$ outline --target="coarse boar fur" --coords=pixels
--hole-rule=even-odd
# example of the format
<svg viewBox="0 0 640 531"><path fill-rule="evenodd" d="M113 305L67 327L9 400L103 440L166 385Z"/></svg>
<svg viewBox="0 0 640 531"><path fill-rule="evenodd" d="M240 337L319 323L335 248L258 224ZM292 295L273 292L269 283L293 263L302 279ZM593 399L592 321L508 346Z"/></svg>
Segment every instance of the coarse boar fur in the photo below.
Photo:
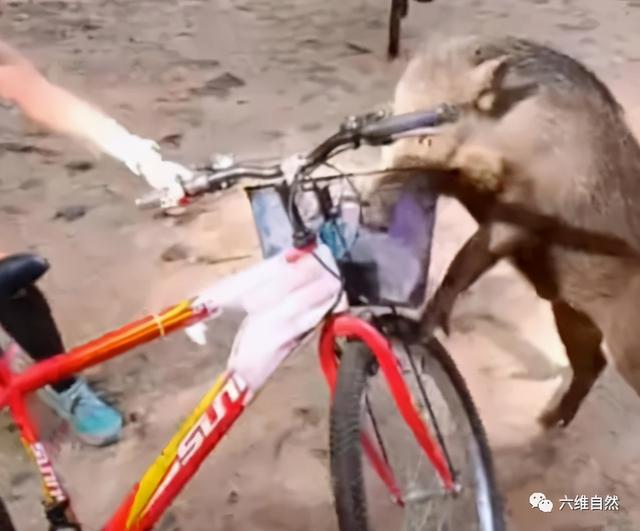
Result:
<svg viewBox="0 0 640 531"><path fill-rule="evenodd" d="M458 105L461 111L458 121L441 127L439 135L401 139L389 147L386 154L389 171L375 186L374 191L401 182L408 173L393 170L414 168L427 186L459 199L479 223L479 228L456 255L434 297L429 302L423 318L424 331L429 333L437 326L448 327L448 318L457 296L500 259L508 258L533 285L538 295L551 302L557 327L573 370L572 382L561 400L547 409L540 420L547 426L569 423L606 363L601 346L604 338L618 371L640 395L640 164L640 147L630 129L624 111L605 84L577 60L546 46L524 39L506 36L474 36L429 43L413 57L397 85L394 102L394 114L431 109L443 103Z"/></svg>

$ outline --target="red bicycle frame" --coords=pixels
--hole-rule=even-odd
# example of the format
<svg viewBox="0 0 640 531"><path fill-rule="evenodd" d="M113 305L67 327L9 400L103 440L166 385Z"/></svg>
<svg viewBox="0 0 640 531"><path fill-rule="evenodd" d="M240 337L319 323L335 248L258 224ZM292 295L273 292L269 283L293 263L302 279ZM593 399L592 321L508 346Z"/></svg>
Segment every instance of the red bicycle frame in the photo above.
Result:
<svg viewBox="0 0 640 531"><path fill-rule="evenodd" d="M32 456L41 474L48 517L54 513L67 524L79 524L70 506L69 499L25 405L25 395L44 386L101 363L174 331L196 325L218 313L218 309L227 306L241 306L248 315L236 340L226 369L140 480L131 490L107 524L103 527L104 531L137 531L151 529L282 361L318 324L322 323L319 344L321 365L332 392L337 376L336 339L355 338L364 342L376 356L399 409L447 490L454 490L454 481L441 449L413 404L396 359L387 339L369 323L345 312L345 303L334 304L342 292L339 281L326 268L327 264L335 266L329 250L322 245L310 249L283 253L224 280L194 299L181 302L156 315L148 316L65 353L35 364L18 374L12 373L6 353L0 359L0 408L8 407L17 426L26 449ZM381 457L374 443L363 433L363 446L376 471L398 503L402 504L402 496L392 472ZM337 313L325 318L330 309Z"/></svg>

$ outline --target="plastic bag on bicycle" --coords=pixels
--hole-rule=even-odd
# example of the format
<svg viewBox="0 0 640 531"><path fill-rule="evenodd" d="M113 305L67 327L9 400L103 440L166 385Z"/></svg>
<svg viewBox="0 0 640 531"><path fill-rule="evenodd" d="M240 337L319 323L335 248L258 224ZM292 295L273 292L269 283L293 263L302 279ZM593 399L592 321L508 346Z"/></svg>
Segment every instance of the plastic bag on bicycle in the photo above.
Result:
<svg viewBox="0 0 640 531"><path fill-rule="evenodd" d="M331 205L330 211L319 209L321 188L315 186L299 195L297 203L306 223L318 233L320 239L332 250L345 280L345 287L350 304L356 306L376 306L389 305L416 308L422 305L426 294L431 245L435 218L436 196L423 193L418 194L409 187L403 188L391 208L389 222L382 227L375 227L367 222L367 207L363 208L355 198L342 196ZM291 225L287 214L285 193L273 185L247 189L263 255L269 257L292 246Z"/></svg>

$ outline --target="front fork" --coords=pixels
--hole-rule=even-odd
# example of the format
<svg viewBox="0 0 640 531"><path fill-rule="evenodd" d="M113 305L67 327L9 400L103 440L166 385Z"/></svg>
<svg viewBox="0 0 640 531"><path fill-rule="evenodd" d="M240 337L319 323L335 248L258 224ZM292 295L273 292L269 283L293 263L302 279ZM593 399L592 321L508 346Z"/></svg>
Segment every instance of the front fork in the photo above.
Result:
<svg viewBox="0 0 640 531"><path fill-rule="evenodd" d="M332 395L337 381L338 363L336 355L336 342L337 338L356 339L362 342L368 347L375 357L383 374L398 410L413 433L418 443L433 466L445 490L451 493L456 493L458 488L442 447L432 435L427 424L418 411L402 375L395 355L387 338L368 322L353 315L343 314L330 317L323 328L320 340L320 349L321 365ZM377 474L386 486L395 502L402 506L404 501L392 471L368 434L364 430L361 436L361 442L364 452Z"/></svg>
<svg viewBox="0 0 640 531"><path fill-rule="evenodd" d="M81 526L71 507L69 498L54 467L44 444L39 440L37 427L29 412L24 395L14 391L5 398L14 421L19 431L21 440L25 450L35 464L41 478L44 510L49 527L49 531L81 531ZM6 344L4 350L0 344L0 389L9 387L12 376L11 361L18 353L19 346L15 342L11 341Z"/></svg>

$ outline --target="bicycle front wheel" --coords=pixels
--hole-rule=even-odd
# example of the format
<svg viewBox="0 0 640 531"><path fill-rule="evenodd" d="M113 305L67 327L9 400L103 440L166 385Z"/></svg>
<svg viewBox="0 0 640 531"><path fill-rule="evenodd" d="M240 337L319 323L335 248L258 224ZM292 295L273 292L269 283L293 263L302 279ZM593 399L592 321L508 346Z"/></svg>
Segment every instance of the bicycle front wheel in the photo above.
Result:
<svg viewBox="0 0 640 531"><path fill-rule="evenodd" d="M464 381L447 352L435 338L421 345L396 336L391 339L403 376L418 410L442 448L459 488L457 493L447 493L441 485L437 474L397 409L384 377L368 347L360 341L349 341L340 346L341 359L330 419L331 469L336 510L341 531L501 531L505 529L500 498L496 489L490 453L483 427ZM361 435L366 432L394 477L400 497L394 497L363 454Z"/></svg>

